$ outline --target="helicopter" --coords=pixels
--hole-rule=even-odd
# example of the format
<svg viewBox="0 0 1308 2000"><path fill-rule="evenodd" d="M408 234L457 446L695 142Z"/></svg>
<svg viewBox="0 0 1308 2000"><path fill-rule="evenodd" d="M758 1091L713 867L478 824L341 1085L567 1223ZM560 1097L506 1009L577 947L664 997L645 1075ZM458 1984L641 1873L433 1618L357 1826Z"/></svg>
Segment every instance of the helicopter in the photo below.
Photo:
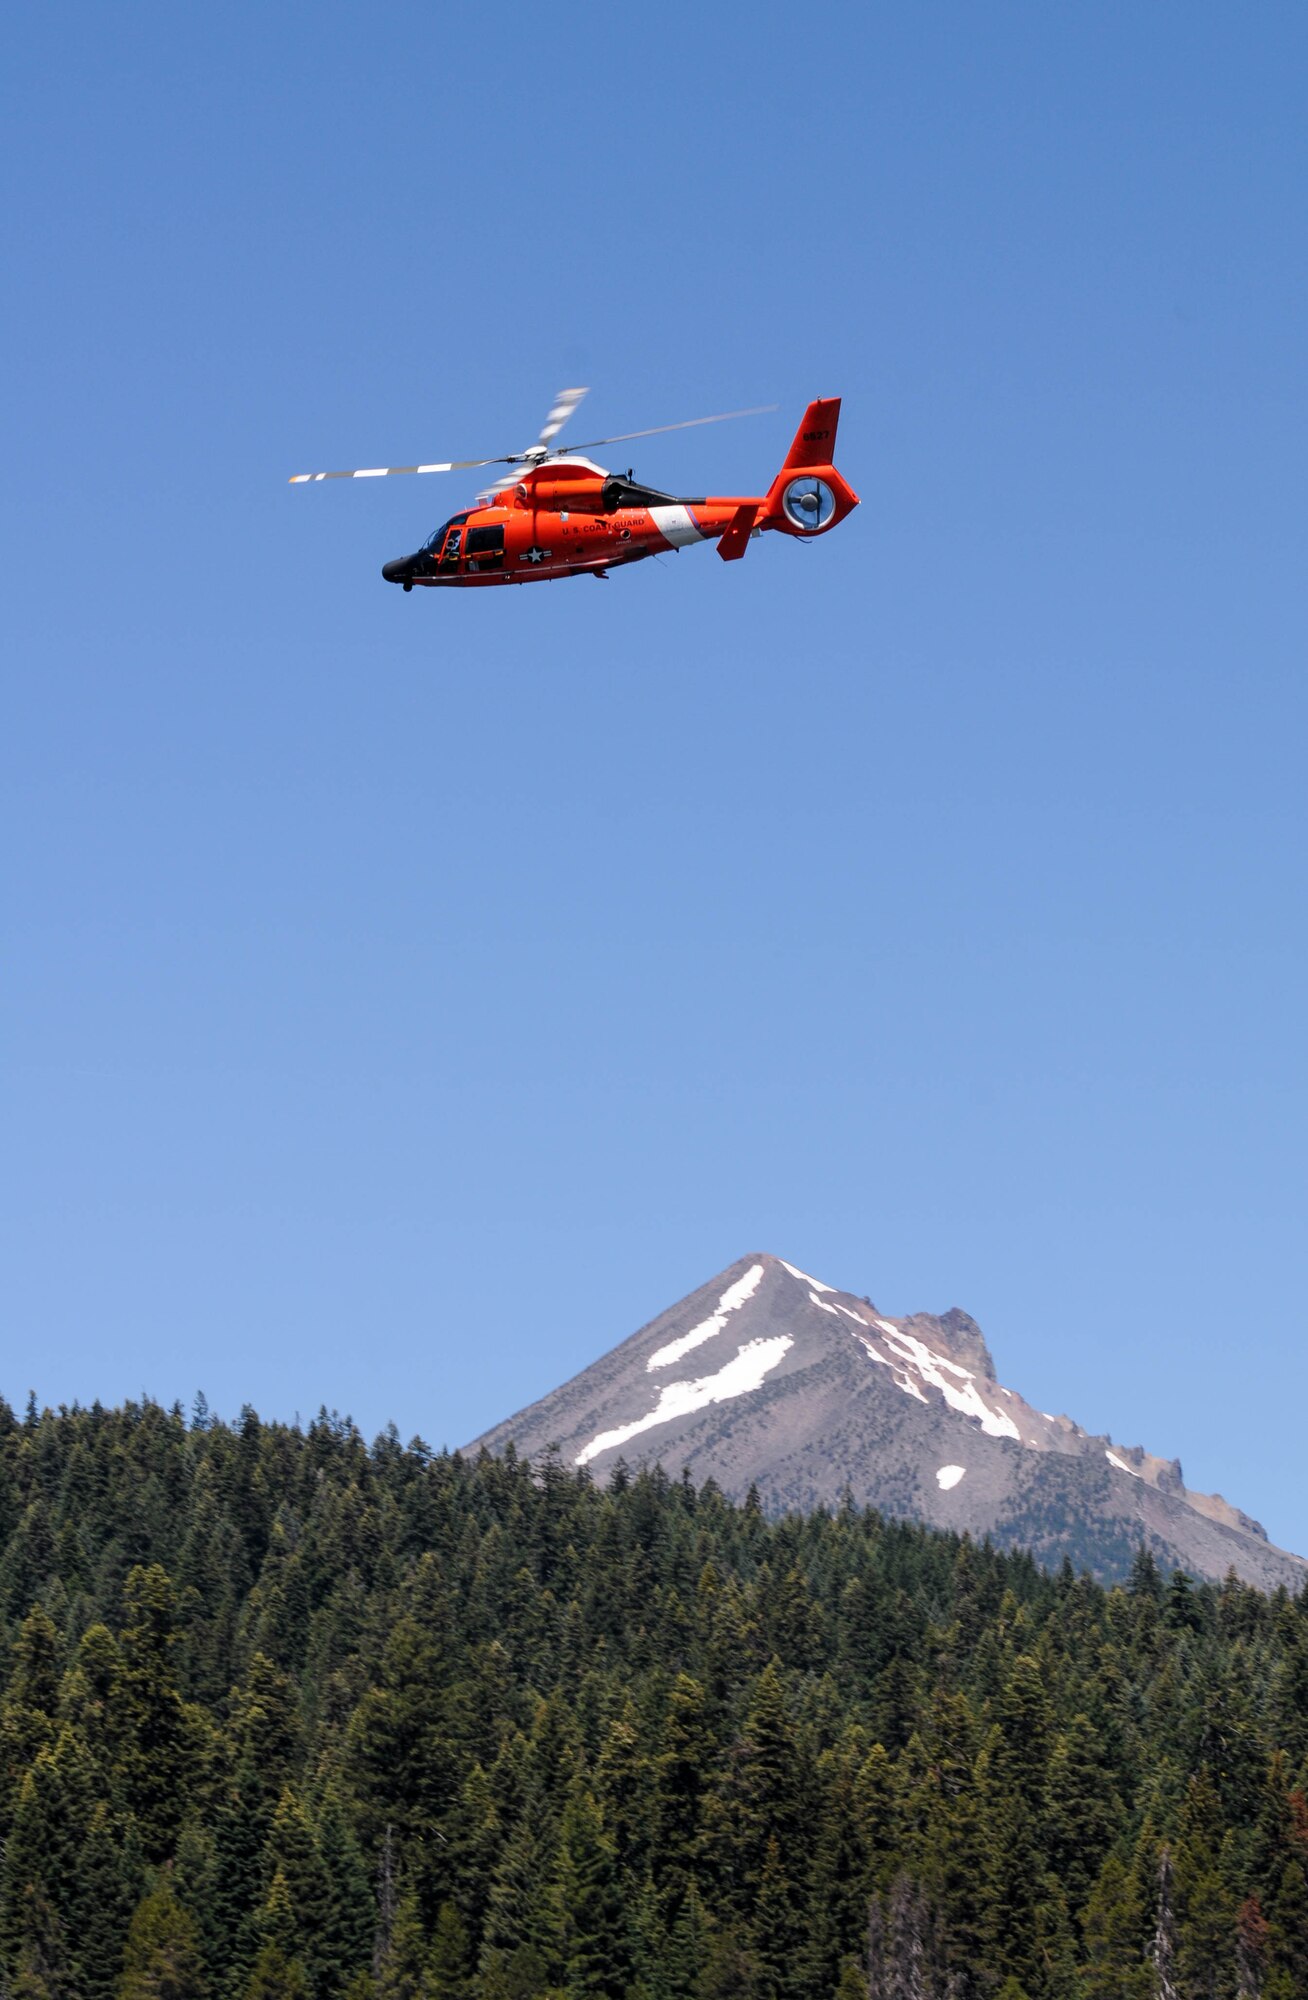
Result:
<svg viewBox="0 0 1308 2000"><path fill-rule="evenodd" d="M764 496L684 498L637 483L632 472L612 473L583 455L606 445L765 412L735 411L591 441L579 447L559 447L554 441L588 391L578 387L559 392L536 442L524 451L494 458L294 475L290 484L505 467L470 506L450 517L413 553L385 563L382 578L408 592L415 587L485 587L590 575L604 579L612 569L712 540L724 562L741 559L751 538L769 529L808 541L838 525L860 502L832 463L841 398L816 399L809 404L783 465Z"/></svg>

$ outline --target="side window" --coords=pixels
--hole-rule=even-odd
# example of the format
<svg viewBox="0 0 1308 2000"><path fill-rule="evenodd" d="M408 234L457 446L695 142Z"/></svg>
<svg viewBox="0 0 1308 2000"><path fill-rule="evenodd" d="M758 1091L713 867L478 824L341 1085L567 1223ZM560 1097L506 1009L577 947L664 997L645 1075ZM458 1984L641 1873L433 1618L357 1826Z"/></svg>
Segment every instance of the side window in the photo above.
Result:
<svg viewBox="0 0 1308 2000"><path fill-rule="evenodd" d="M469 556L480 554L503 553L505 544L505 531L502 525L477 527L469 530L467 537L467 552Z"/></svg>
<svg viewBox="0 0 1308 2000"><path fill-rule="evenodd" d="M440 568L457 567L459 559L463 530L456 526L449 529L440 560Z"/></svg>
<svg viewBox="0 0 1308 2000"><path fill-rule="evenodd" d="M501 567L504 559L505 539L504 525L474 527L467 531L466 550L470 569L487 570Z"/></svg>

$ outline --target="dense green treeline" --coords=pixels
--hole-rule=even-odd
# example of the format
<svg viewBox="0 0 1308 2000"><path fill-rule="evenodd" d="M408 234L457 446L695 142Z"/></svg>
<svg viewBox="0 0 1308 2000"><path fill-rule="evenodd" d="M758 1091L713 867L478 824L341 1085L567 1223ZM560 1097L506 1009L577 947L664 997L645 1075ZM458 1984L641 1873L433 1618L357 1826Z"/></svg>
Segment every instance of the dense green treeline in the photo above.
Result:
<svg viewBox="0 0 1308 2000"><path fill-rule="evenodd" d="M10 2000L526 2000L533 1994L703 2000L1308 2000L1308 1593L1298 1599L1162 1576L1143 1555L1125 1589L855 1511L777 1521L658 1474L618 1479L606 1493L556 1463L467 1462L325 1417L307 1429L211 1419L201 1403L191 1418L153 1406L0 1415L0 1968Z"/></svg>

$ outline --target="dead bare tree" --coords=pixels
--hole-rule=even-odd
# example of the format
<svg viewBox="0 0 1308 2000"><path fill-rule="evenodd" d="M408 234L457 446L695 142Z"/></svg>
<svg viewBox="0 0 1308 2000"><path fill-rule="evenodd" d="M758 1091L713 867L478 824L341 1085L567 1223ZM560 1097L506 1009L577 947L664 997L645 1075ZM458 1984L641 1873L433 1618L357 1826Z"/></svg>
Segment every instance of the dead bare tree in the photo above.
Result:
<svg viewBox="0 0 1308 2000"><path fill-rule="evenodd" d="M1164 1843L1159 1859L1157 1916L1150 1956L1155 1970L1156 2000L1180 2000L1179 1991L1175 1983L1175 1963L1176 1949L1175 1920L1172 1899L1172 1867L1169 1847Z"/></svg>

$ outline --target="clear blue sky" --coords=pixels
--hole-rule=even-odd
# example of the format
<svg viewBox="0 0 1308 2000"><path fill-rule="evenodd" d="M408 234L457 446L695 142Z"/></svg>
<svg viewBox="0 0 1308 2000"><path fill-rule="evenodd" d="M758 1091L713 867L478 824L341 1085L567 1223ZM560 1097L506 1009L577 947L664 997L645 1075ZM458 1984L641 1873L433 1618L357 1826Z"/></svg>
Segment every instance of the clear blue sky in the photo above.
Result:
<svg viewBox="0 0 1308 2000"><path fill-rule="evenodd" d="M1308 460L1308 17L1301 6L956 5L646 9L54 5L9 16L3 82L4 384L3 1341L0 1386L13 1400L193 1396L285 1417L326 1405L453 1445L552 1386L743 1252L769 1248L897 1313L963 1304L984 1324L1004 1378L1038 1404L1170 1455L1308 1551L1305 1484L1305 464ZM378 572L469 496L475 478L290 489L292 471L508 451L531 439L557 387L592 384L581 436L777 400L777 416L617 449L647 481L686 492L758 490L811 395L844 395L838 459L864 505L813 549L766 538L730 568L705 548L613 578L486 595L402 596Z"/></svg>

